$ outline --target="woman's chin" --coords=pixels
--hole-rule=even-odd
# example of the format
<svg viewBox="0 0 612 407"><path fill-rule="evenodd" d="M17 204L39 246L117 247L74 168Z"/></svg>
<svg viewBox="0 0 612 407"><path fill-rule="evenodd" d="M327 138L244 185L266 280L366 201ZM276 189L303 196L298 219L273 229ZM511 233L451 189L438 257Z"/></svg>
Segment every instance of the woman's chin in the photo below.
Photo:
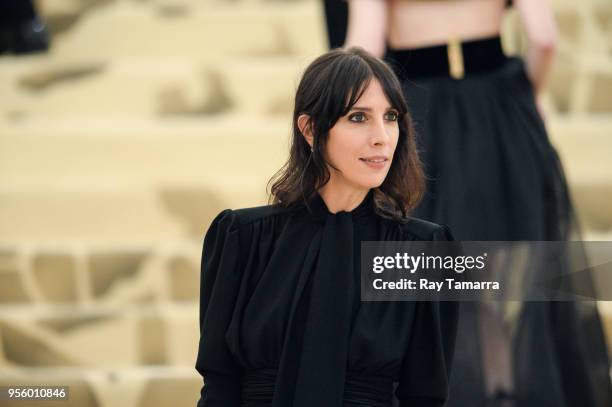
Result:
<svg viewBox="0 0 612 407"><path fill-rule="evenodd" d="M376 188L380 187L383 183L384 182L384 178L380 179L370 180L368 180L365 182L360 183L360 187L363 189L367 190Z"/></svg>

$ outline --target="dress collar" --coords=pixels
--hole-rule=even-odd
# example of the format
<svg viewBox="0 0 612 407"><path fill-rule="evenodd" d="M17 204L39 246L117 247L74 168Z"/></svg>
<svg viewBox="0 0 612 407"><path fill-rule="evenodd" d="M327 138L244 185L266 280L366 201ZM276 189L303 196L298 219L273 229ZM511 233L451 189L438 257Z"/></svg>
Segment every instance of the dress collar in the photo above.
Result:
<svg viewBox="0 0 612 407"><path fill-rule="evenodd" d="M319 193L316 193L312 199L309 202L307 206L308 210L317 218L323 220L330 216L345 215L349 214L356 219L366 218L374 214L374 209L373 190L370 190L359 205L351 211L342 211L335 213L331 213Z"/></svg>

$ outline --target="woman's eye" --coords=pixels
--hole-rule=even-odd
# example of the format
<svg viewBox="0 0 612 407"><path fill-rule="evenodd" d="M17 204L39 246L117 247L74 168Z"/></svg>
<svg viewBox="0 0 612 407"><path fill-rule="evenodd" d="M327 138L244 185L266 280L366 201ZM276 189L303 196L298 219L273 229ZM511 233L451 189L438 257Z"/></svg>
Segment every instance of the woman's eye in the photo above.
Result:
<svg viewBox="0 0 612 407"><path fill-rule="evenodd" d="M355 122L361 122L365 121L365 116L363 113L359 112L355 113L354 113L349 116L349 120Z"/></svg>
<svg viewBox="0 0 612 407"><path fill-rule="evenodd" d="M387 112L385 116L385 119L391 121L397 121L399 117L398 113L393 111L389 111L391 112Z"/></svg>

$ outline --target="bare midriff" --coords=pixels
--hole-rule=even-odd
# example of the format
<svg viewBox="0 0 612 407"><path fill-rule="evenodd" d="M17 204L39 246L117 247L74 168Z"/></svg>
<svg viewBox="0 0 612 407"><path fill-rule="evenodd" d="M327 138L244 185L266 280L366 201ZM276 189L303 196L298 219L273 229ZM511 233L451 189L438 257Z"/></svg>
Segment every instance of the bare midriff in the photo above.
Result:
<svg viewBox="0 0 612 407"><path fill-rule="evenodd" d="M505 0L388 0L389 4L388 25L389 29L388 40L390 47L396 49L415 48L446 43L451 38L465 41L499 35L505 6Z"/></svg>

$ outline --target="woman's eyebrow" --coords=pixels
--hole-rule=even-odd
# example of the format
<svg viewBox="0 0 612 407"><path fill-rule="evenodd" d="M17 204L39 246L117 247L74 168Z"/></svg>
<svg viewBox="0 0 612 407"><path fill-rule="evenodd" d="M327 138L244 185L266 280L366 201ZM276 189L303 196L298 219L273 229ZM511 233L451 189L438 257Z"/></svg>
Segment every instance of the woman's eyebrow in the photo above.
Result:
<svg viewBox="0 0 612 407"><path fill-rule="evenodd" d="M372 108L363 106L353 106L350 110L350 111L357 110L363 111L367 111L369 112L373 110ZM386 110L393 110L391 109L397 110L391 106L387 106L385 109Z"/></svg>

